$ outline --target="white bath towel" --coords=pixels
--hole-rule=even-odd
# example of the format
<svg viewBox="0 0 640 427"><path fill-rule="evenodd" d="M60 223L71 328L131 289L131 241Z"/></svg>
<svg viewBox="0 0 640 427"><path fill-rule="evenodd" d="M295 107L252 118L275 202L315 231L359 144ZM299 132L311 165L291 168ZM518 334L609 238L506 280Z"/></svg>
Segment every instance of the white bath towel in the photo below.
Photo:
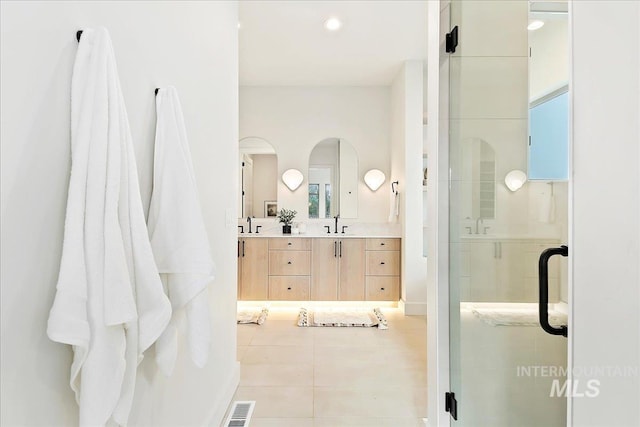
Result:
<svg viewBox="0 0 640 427"><path fill-rule="evenodd" d="M555 210L556 212L555 203L554 186L553 182L549 182L551 183L547 183L546 187L541 194L541 200L539 205L538 220L544 223L555 223Z"/></svg>
<svg viewBox="0 0 640 427"><path fill-rule="evenodd" d="M390 209L388 221L391 222L397 222L399 214L400 200L400 196L399 191L392 191L390 199Z"/></svg>
<svg viewBox="0 0 640 427"><path fill-rule="evenodd" d="M128 122L119 83L111 41L105 28L83 30L73 70L71 101L71 138L72 168L70 178L62 255L55 299L49 316L47 334L54 341L72 345L74 353L70 382L80 409L79 426L99 426L111 422L126 424L135 382L136 368L144 350L151 345L164 329L170 318L172 307L163 292L146 231Z"/></svg>
<svg viewBox="0 0 640 427"><path fill-rule="evenodd" d="M153 251L157 265L174 311L171 323L156 345L156 361L165 375L171 375L177 355L176 313L185 307L187 320L188 340L192 359L199 368L207 363L210 343L210 322L207 286L213 279L214 264L211 256L208 238L199 202L196 183L181 106L176 89L170 86L158 91L156 98L157 122L154 161L154 184L149 213L148 225Z"/></svg>

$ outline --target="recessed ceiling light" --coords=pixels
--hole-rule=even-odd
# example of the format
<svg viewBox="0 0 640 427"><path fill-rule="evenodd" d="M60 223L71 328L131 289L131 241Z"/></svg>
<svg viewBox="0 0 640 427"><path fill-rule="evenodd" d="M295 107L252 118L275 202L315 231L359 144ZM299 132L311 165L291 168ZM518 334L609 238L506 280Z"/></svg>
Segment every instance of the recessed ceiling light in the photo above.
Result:
<svg viewBox="0 0 640 427"><path fill-rule="evenodd" d="M542 21L538 20L533 20L527 27L527 29L531 31L539 29L545 25L546 24Z"/></svg>
<svg viewBox="0 0 640 427"><path fill-rule="evenodd" d="M239 22L238 21L237 28L239 29L243 28L242 27L241 23Z"/></svg>
<svg viewBox="0 0 640 427"><path fill-rule="evenodd" d="M330 31L336 31L341 28L342 24L340 20L334 17L327 19L324 24L325 28Z"/></svg>

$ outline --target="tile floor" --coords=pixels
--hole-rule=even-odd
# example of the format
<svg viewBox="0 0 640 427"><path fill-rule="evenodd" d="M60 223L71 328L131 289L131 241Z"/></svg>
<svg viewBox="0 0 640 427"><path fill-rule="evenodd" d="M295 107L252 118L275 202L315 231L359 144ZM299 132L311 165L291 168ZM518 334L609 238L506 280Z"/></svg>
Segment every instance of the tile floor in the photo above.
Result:
<svg viewBox="0 0 640 427"><path fill-rule="evenodd" d="M233 400L255 400L256 404L250 427L330 427L353 426L386 427L425 426L422 420L426 415L427 396L426 381L426 320L424 316L404 316L397 308L381 308L389 323L389 330L373 328L302 328L296 326L298 310L289 308L272 308L264 325L238 325L238 359L241 363L241 380Z"/></svg>

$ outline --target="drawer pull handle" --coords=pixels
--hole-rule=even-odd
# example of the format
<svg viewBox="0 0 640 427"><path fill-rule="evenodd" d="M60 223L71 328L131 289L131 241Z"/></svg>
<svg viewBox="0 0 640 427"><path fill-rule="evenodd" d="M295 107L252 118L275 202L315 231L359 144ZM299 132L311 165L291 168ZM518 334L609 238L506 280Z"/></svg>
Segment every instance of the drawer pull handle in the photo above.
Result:
<svg viewBox="0 0 640 427"><path fill-rule="evenodd" d="M291 246L293 244L290 242L288 242L288 246Z"/></svg>
<svg viewBox="0 0 640 427"><path fill-rule="evenodd" d="M386 263L384 262L379 263L382 265L383 265Z"/></svg>
<svg viewBox="0 0 640 427"><path fill-rule="evenodd" d="M292 288L290 287L288 287L287 290L292 290Z"/></svg>
<svg viewBox="0 0 640 427"><path fill-rule="evenodd" d="M293 263L290 261L289 260L287 264L290 265Z"/></svg>
<svg viewBox="0 0 640 427"><path fill-rule="evenodd" d="M379 289L383 290L381 291L383 291L386 289L383 287Z"/></svg>
<svg viewBox="0 0 640 427"><path fill-rule="evenodd" d="M381 246L385 246L385 243L383 242L380 243Z"/></svg>

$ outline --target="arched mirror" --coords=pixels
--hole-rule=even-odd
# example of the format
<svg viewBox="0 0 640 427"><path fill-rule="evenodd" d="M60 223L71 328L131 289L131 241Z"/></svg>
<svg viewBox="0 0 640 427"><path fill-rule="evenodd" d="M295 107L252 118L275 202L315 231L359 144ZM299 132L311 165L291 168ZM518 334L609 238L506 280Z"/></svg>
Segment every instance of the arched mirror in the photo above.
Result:
<svg viewBox="0 0 640 427"><path fill-rule="evenodd" d="M317 143L310 155L308 176L309 218L330 218L338 215L343 218L357 218L358 194L358 162L356 150L345 139L335 138L327 138Z"/></svg>
<svg viewBox="0 0 640 427"><path fill-rule="evenodd" d="M277 183L278 179L277 156L274 147L264 139L256 137L247 137L239 141L239 192L238 196L239 206L238 212L241 218L253 217L258 218L275 217L277 213Z"/></svg>

